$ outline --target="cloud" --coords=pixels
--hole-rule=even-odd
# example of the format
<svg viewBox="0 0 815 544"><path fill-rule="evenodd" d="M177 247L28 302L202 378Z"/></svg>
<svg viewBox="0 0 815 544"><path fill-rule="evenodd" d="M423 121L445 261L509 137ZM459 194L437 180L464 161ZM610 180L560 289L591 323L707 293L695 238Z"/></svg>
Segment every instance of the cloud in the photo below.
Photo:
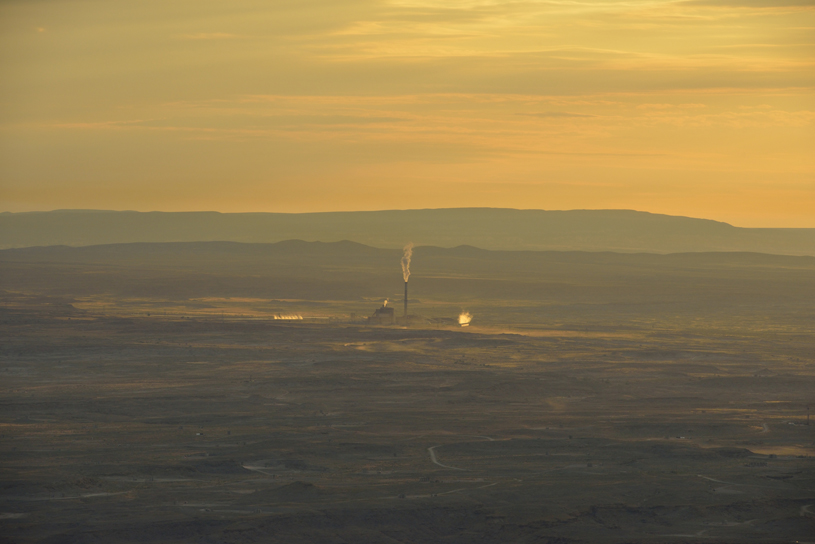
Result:
<svg viewBox="0 0 815 544"><path fill-rule="evenodd" d="M644 103L636 106L637 109L664 110L677 108L692 109L704 108L707 107L703 104L693 103L671 104L659 103Z"/></svg>
<svg viewBox="0 0 815 544"><path fill-rule="evenodd" d="M203 33L185 34L180 37L188 40L209 40L230 39L238 37L234 34L226 33L216 32L214 33Z"/></svg>
<svg viewBox="0 0 815 544"><path fill-rule="evenodd" d="M532 113L521 113L517 115L529 116L543 118L594 118L598 116L587 114L582 114L567 112L536 112Z"/></svg>
<svg viewBox="0 0 815 544"><path fill-rule="evenodd" d="M810 7L815 8L815 0L687 0L680 3L689 6L735 7L764 8L797 7Z"/></svg>
<svg viewBox="0 0 815 544"><path fill-rule="evenodd" d="M365 115L353 115L336 114L332 115L278 115L268 116L263 119L269 123L275 125L286 124L295 126L318 125L355 125L378 124L385 124L408 121L405 117Z"/></svg>
<svg viewBox="0 0 815 544"><path fill-rule="evenodd" d="M815 0L275 0L196 0L121 2L98 0L0 0L4 45L16 54L3 57L3 106L0 110L0 171L3 186L31 187L36 179L60 181L67 196L81 190L83 180L121 180L121 194L144 194L140 179L159 179L177 195L200 195L199 180L212 182L208 202L218 202L226 185L247 196L246 207L258 205L254 182L270 188L270 202L286 194L291 206L309 210L315 194L329 194L349 179L361 190L323 206L393 207L394 178L427 181L432 196L441 179L467 183L556 180L575 184L575 198L586 198L580 183L639 177L680 189L690 182L715 185L725 176L766 180L769 192L780 177L813 180L811 95L815 82L812 30ZM516 204L529 196L516 191L511 203ZM493 205L487 197L471 203Z"/></svg>

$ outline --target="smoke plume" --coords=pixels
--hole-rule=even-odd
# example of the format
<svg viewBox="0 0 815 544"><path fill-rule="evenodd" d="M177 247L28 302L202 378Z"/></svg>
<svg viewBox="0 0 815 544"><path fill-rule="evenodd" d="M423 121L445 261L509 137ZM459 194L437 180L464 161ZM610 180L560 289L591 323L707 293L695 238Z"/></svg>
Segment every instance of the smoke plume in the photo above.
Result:
<svg viewBox="0 0 815 544"><path fill-rule="evenodd" d="M410 275L410 266L414 244L412 242L407 244L404 248L403 256L401 260L401 264L402 268L404 281L407 283Z"/></svg>
<svg viewBox="0 0 815 544"><path fill-rule="evenodd" d="M472 319L472 315L468 312L464 311L459 315L458 320L459 323L462 327L469 326L470 323Z"/></svg>

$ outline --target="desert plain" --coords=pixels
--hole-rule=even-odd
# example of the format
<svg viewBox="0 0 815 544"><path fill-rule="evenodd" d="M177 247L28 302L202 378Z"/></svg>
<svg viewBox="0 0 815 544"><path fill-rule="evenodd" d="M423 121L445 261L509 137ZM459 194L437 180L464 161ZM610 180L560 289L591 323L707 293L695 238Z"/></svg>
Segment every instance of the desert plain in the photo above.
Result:
<svg viewBox="0 0 815 544"><path fill-rule="evenodd" d="M126 244L88 248L37 248L1 251L0 336L0 538L2 542L354 543L461 542L484 543L815 542L815 419L808 425L808 406L815 407L815 258L740 254L633 255L572 252L491 252L469 248L416 248L411 282L410 319L392 325L367 322L367 317L389 297L401 316L399 252L351 244ZM462 310L472 313L472 324L461 328L455 319Z"/></svg>

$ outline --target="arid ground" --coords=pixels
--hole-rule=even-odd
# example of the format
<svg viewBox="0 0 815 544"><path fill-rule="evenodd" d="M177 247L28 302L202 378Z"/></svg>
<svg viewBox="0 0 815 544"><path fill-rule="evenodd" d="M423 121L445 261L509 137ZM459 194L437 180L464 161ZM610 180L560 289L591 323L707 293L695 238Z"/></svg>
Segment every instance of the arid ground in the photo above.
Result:
<svg viewBox="0 0 815 544"><path fill-rule="evenodd" d="M812 262L677 267L682 272L656 280L639 265L611 269L601 262L605 284L563 271L557 287L542 291L529 279L515 290L495 287L496 276L463 277L460 270L416 276L415 320L408 326L372 326L362 319L381 303L368 291L329 298L225 296L218 282L267 281L282 293L286 287L273 277L238 279L174 269L26 260L4 252L0 384L0 542L359 543L815 542L815 303L811 297ZM166 297L168 277L189 279L185 296ZM463 308L476 316L467 329L442 321ZM473 289L445 297L443 286L459 280ZM133 278L131 291L109 285L117 273ZM303 321L274 320L281 311L302 313ZM314 292L324 293L327 284L314 281ZM813 425L807 425L807 405L812 403ZM506 294L532 292L528 300Z"/></svg>

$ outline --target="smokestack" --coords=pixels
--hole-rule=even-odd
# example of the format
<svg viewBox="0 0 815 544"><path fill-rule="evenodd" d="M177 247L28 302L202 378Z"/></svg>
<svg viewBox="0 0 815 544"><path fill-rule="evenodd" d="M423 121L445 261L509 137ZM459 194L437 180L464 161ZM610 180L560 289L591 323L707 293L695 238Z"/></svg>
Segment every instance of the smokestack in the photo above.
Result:
<svg viewBox="0 0 815 544"><path fill-rule="evenodd" d="M403 248L403 256L401 262L403 277L405 283L404 314L405 319L407 322L408 308L408 281L410 274L410 264L412 256L413 245L412 241Z"/></svg>

